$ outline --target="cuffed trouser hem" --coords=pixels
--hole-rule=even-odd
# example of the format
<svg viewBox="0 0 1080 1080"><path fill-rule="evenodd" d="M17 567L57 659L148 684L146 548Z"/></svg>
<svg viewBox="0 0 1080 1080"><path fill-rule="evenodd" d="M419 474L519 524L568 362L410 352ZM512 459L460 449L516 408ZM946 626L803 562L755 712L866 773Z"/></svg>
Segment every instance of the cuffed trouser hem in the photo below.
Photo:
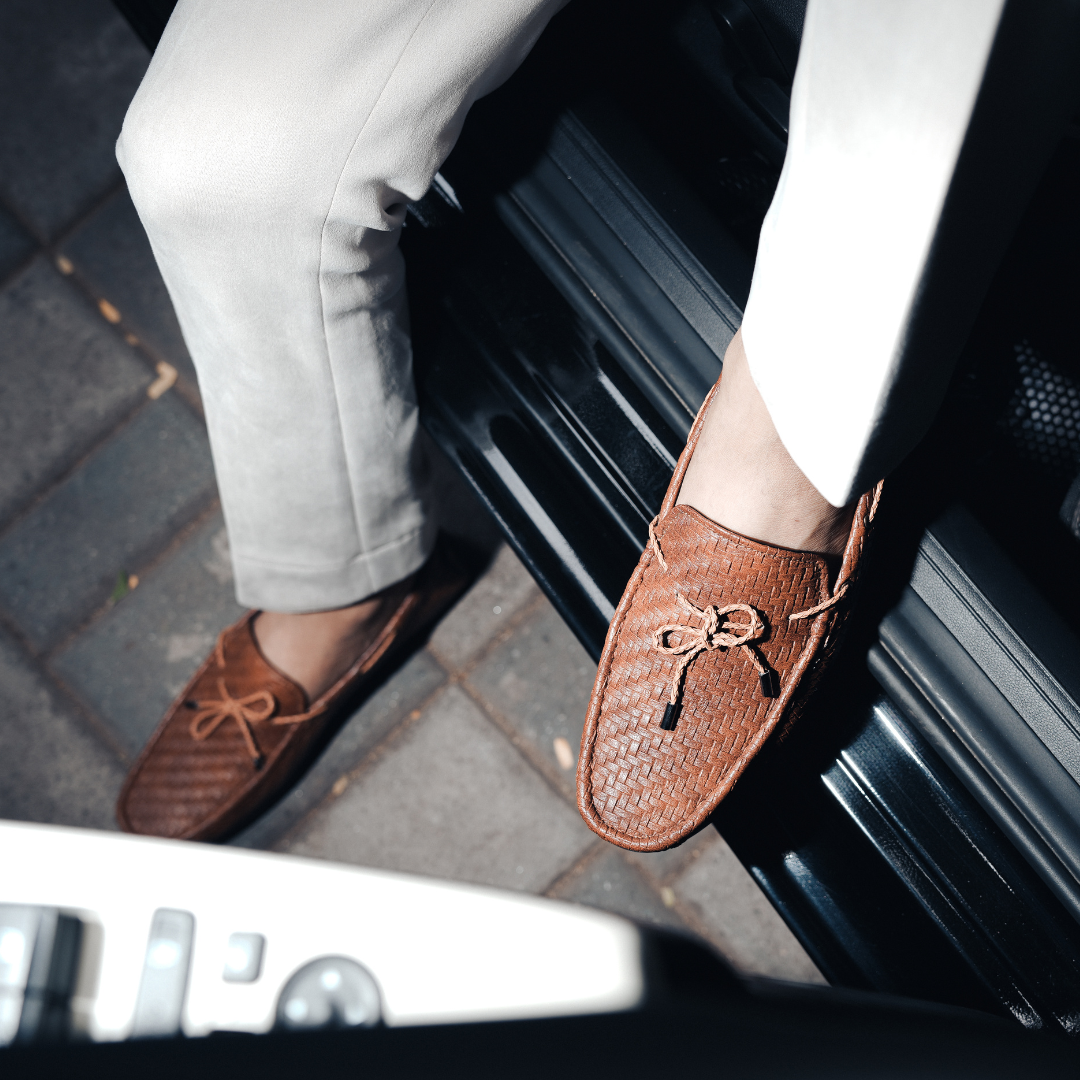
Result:
<svg viewBox="0 0 1080 1080"><path fill-rule="evenodd" d="M360 601L406 578L424 564L432 552L437 532L437 522L430 520L401 539L359 556L345 565L325 568L310 568L291 565L273 565L233 554L237 601L243 606L284 613L300 613L340 608Z"/></svg>

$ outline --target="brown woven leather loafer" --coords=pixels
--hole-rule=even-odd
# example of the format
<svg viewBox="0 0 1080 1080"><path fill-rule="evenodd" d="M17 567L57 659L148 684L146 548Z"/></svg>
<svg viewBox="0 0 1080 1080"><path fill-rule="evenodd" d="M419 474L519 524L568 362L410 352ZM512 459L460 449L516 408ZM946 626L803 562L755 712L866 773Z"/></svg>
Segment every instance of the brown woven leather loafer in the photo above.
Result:
<svg viewBox="0 0 1080 1080"><path fill-rule="evenodd" d="M309 707L303 690L263 659L252 632L254 610L221 633L215 649L170 708L129 773L117 802L117 820L124 831L181 839L212 841L226 839L282 795L321 749L378 677L406 652L464 590L474 575L461 554L441 542L398 604L374 630L367 648L340 680Z"/></svg>
<svg viewBox="0 0 1080 1080"><path fill-rule="evenodd" d="M610 624L586 720L577 775L579 808L590 828L610 842L632 850L654 851L672 847L702 827L772 732L794 720L834 651L848 612L868 530L877 506L881 484L859 500L839 572L831 588L828 562L820 555L775 547L742 537L676 500L715 387L697 417L642 556Z"/></svg>

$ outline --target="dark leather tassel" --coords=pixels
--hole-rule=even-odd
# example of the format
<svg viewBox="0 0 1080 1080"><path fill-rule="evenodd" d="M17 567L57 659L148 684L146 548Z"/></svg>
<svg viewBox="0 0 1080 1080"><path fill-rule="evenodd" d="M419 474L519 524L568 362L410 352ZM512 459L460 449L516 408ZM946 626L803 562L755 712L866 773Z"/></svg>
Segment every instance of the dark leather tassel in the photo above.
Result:
<svg viewBox="0 0 1080 1080"><path fill-rule="evenodd" d="M680 713L682 704L681 699L674 704L669 702L666 707L662 721L660 726L662 730L669 731L674 730Z"/></svg>
<svg viewBox="0 0 1080 1080"><path fill-rule="evenodd" d="M762 695L766 698L775 698L779 696L780 690L779 679L777 674L774 670L770 669L759 675Z"/></svg>

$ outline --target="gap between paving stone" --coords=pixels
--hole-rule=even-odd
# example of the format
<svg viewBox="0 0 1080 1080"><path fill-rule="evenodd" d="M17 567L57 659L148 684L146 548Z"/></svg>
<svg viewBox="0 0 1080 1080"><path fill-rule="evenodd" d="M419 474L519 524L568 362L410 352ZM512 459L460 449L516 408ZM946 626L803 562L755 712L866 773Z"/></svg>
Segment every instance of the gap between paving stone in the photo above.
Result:
<svg viewBox="0 0 1080 1080"><path fill-rule="evenodd" d="M16 529L22 521L31 516L61 488L81 472L102 448L106 446L128 426L137 420L140 414L147 406L147 400L144 395L138 395L128 410L106 429L101 432L99 437L81 453L79 457L39 487L25 504L19 507L17 511L0 523L0 545L8 534Z"/></svg>
<svg viewBox="0 0 1080 1080"><path fill-rule="evenodd" d="M644 924L685 931L689 929L673 906L665 903L662 893L635 866L625 859L623 851L602 842L544 892L546 896L589 906L622 915Z"/></svg>
<svg viewBox="0 0 1080 1080"><path fill-rule="evenodd" d="M0 818L103 829L116 829L111 810L125 771L109 747L82 723L82 718L62 700L61 696L19 646L0 632L0 683L5 688L0 707Z"/></svg>
<svg viewBox="0 0 1080 1080"><path fill-rule="evenodd" d="M195 371L164 282L161 277L147 236L125 186L121 185L94 213L83 220L61 245L64 257L73 265L70 280L96 302L104 297L117 308L121 321L115 328L118 333L130 332L137 338L151 365L160 359L170 363L190 382L195 383Z"/></svg>
<svg viewBox="0 0 1080 1080"><path fill-rule="evenodd" d="M81 271L80 238L84 230L92 230L98 218L109 211L109 204L127 195L126 182L121 178L115 186L103 194L100 199L50 243L41 244L33 240L28 253L0 277L0 293L29 268L38 254L58 271L71 289L100 314L100 300L120 300L121 323L114 324L100 316L108 330L126 349L134 352L152 378L157 377L157 363L164 361L177 369L179 377L174 389L203 421L204 409L196 375L169 298L144 232L141 236L150 259L142 259L142 268L133 285L145 294L148 280L156 281L163 296L152 297L148 305L167 309L148 315L146 298L128 305L129 294L113 275L106 275L110 284L106 288ZM162 321L168 325L148 332L147 327L152 321ZM68 273L58 267L61 257L73 264ZM0 213L7 211L14 220L19 221L0 198ZM130 310L135 307L137 317L131 321ZM127 339L130 333L136 339L134 344Z"/></svg>
<svg viewBox="0 0 1080 1080"><path fill-rule="evenodd" d="M82 622L61 639L39 655L49 664L56 657L70 648L73 642L82 635L91 631L98 622L107 617L118 605L148 581L173 558L179 554L187 543L211 520L220 519L221 512L220 501L215 497L209 504L179 528L165 547L154 553L143 562L132 565L129 569L129 577L134 576L138 584L130 589L121 600L107 599ZM229 547L225 541L226 555Z"/></svg>
<svg viewBox="0 0 1080 1080"><path fill-rule="evenodd" d="M485 716L514 746L558 794L565 796L558 778L526 739L479 698L469 683L469 675L485 662L492 653L512 638L519 627L534 614L548 610L550 603L508 545L503 544L489 568L447 615L432 634L427 647L446 671L448 684L458 685L474 702ZM463 647L458 629L462 624L472 627L478 622L487 621L490 628L486 640L480 643L473 634ZM498 612L495 623L478 618L491 599L502 601L495 606L510 606L511 610ZM354 783L369 767L366 761L358 764L348 782Z"/></svg>
<svg viewBox="0 0 1080 1080"><path fill-rule="evenodd" d="M824 978L717 832L711 827L703 831L696 853L699 858L708 852L710 865L700 881L688 875L693 863L684 863L680 872L662 882L649 872L639 853L625 851L602 841L564 872L545 892L545 896L598 907L645 923L688 932L711 944L737 971L799 982L822 983ZM737 902L718 911L710 903L714 896ZM685 876L688 880L685 887L679 883Z"/></svg>
<svg viewBox="0 0 1080 1080"><path fill-rule="evenodd" d="M180 388L177 383L157 399L151 400L141 394L133 398L130 408L100 433L93 443L80 453L79 457L39 487L25 504L19 507L16 512L0 521L0 545L9 533L14 531L25 518L32 516L35 511L69 481L83 470L99 452L115 439L121 436L126 428L137 422L143 411L151 407L155 401L177 400L205 432L205 418L199 398L175 392ZM199 518L220 506L216 494L211 503L197 513ZM140 373L147 379L152 378L153 372L144 370ZM150 565L160 557L155 555L142 565ZM190 527L184 524L179 531Z"/></svg>
<svg viewBox="0 0 1080 1080"><path fill-rule="evenodd" d="M155 379L160 376L159 365L165 363L174 369L176 381L170 389L184 400L205 425L205 411L194 365L188 353L169 297L144 233L140 233L146 249L141 270L134 282L126 284L114 274L102 275L106 285L84 270L85 254L80 256L82 231L92 231L100 215L109 212L108 202L126 195L126 186L121 184L120 189L78 224L64 240L46 249L56 266L63 257L71 266L67 272L61 271L70 287L99 310L101 301L107 301L117 312L120 322L105 321L111 333L136 355ZM132 299L132 289L144 295ZM146 329L152 322L159 324L155 329ZM156 313L147 309L159 307Z"/></svg>
<svg viewBox="0 0 1080 1080"><path fill-rule="evenodd" d="M186 531L183 538L153 570L143 572L138 587L71 638L53 657L49 667L110 727L130 758L138 753L176 695L212 649L219 631L239 618L245 610L235 602L226 536L220 512L214 512Z"/></svg>
<svg viewBox="0 0 1080 1080"><path fill-rule="evenodd" d="M755 974L801 982L825 984L825 979L797 939L723 838L717 832L716 839L672 884L677 900L693 914L693 919L741 970Z"/></svg>
<svg viewBox="0 0 1080 1080"><path fill-rule="evenodd" d="M328 769L321 777L315 794L302 796L303 811L276 839L268 842L273 850L284 851L296 836L303 831L305 824L325 806L344 795L350 788L364 780L407 734L412 727L424 720L430 707L435 704L445 690L453 686L464 692L498 733L508 738L516 751L536 770L536 763L523 749L522 744L496 722L481 702L475 700L461 681L457 673L448 673L436 657L432 657L425 648L415 656L426 655L443 677L425 700L419 702L365 750L364 755L349 768L335 771L331 783L324 782L331 777ZM242 846L259 846L255 841L248 843L249 830L254 838L262 839L264 835L261 829L256 833L257 822L237 840ZM548 783L548 778L538 769L541 779ZM558 795L562 795L557 786L549 784ZM306 777L301 783L306 785Z"/></svg>
<svg viewBox="0 0 1080 1080"><path fill-rule="evenodd" d="M5 393L0 397L0 453L6 468L0 479L0 516L6 529L16 524L103 444L118 427L131 420L143 404L150 377L144 364L116 339L100 316L45 260L37 258L0 293L0 324L5 328L0 350L3 360Z"/></svg>
<svg viewBox="0 0 1080 1080"><path fill-rule="evenodd" d="M413 714L420 714L446 684L446 673L425 650L419 650L381 685L352 715L294 787L275 805L230 842L235 846L259 849L277 849L303 828L306 821L325 804L344 793L355 777L377 760L383 750L408 725Z"/></svg>
<svg viewBox="0 0 1080 1080"><path fill-rule="evenodd" d="M66 226L52 240L41 237L20 211L0 193L0 210L12 218L32 241L32 251L22 262L0 277L0 289L5 288L40 255L54 267L56 256L62 253L62 246L114 196L119 188L127 188L122 175L116 183L90 204L83 213Z"/></svg>
<svg viewBox="0 0 1080 1080"><path fill-rule="evenodd" d="M6 610L37 649L47 648L87 621L112 591L119 573L144 562L167 545L178 530L207 508L216 496L212 467L204 429L181 401L169 395L149 404L102 446L84 466L53 491L0 539L0 597Z"/></svg>
<svg viewBox="0 0 1080 1080"><path fill-rule="evenodd" d="M353 785L332 804L324 808L288 846L289 852L538 893L593 843L593 837L575 812L545 783L459 687L449 685L416 723L410 726L366 776L364 784Z"/></svg>
<svg viewBox="0 0 1080 1080"><path fill-rule="evenodd" d="M29 659L39 678L51 688L95 738L108 747L117 760L126 768L129 758L129 754L113 728L62 678L48 666L47 658L39 655L34 655L27 642L16 635L6 621L0 616L0 637L6 635Z"/></svg>
<svg viewBox="0 0 1080 1080"><path fill-rule="evenodd" d="M340 797L351 787L364 779L394 747L399 739L404 738L410 728L423 720L428 709L449 686L462 688L459 672L448 672L440 659L426 647L410 658L405 667L422 655L439 671L441 678L424 700L415 702L410 710L367 747L362 756L347 768L339 769L329 766L315 785L308 785L307 774L299 783L317 793L303 794L297 805L302 803L303 809L280 835L270 841L270 831L261 829L261 818L232 842L244 846L257 847L265 840L273 850L283 850L323 806ZM487 719L492 719L482 705L477 703ZM325 753L333 751L332 743ZM359 712L368 707L366 702Z"/></svg>
<svg viewBox="0 0 1080 1080"><path fill-rule="evenodd" d="M177 358L166 354L149 339L139 324L132 324L122 307L113 306L121 317L119 322L114 323L102 316L102 320L121 346L136 356L152 380L160 378L159 363L167 364L175 370L174 383L164 392L171 392L182 398L199 420L205 424L205 409L194 368L189 358L184 362L177 362ZM72 271L63 275L69 286L85 300L98 308L101 301L105 301L112 305L113 301L107 293L93 287L82 275L77 265Z"/></svg>
<svg viewBox="0 0 1080 1080"><path fill-rule="evenodd" d="M576 799L567 794L563 778L558 775L536 751L530 741L517 732L511 724L489 708L487 704L469 685L465 679L455 682L477 707L496 730L506 738L538 774L553 792L576 808Z"/></svg>
<svg viewBox="0 0 1080 1080"><path fill-rule="evenodd" d="M465 681L466 688L548 780L571 802L576 802L576 757L597 668L550 603L544 597L498 642L469 671ZM570 769L563 768L555 753L554 738L565 739L573 761Z"/></svg>
<svg viewBox="0 0 1080 1080"><path fill-rule="evenodd" d="M9 211L0 199L0 289L4 288L10 280L14 280L22 270L28 267L39 248L37 243L13 214Z"/></svg>
<svg viewBox="0 0 1080 1080"><path fill-rule="evenodd" d="M720 843L720 835L713 825L708 825L676 847L657 852L627 852L627 857L641 868L648 876L662 885L669 884L681 875L714 844Z"/></svg>
<svg viewBox="0 0 1080 1080"><path fill-rule="evenodd" d="M495 643L505 638L529 611L541 601L543 594L507 544L499 546L487 569L433 631L428 646L449 673L463 674L476 665Z"/></svg>
<svg viewBox="0 0 1080 1080"><path fill-rule="evenodd" d="M489 647L475 657L465 670L451 678L469 697L494 727L502 733L538 773L548 786L576 809L576 770L561 770L557 763L553 766L549 758L553 756L553 749L546 753L529 734L521 731L505 713L494 706L487 696L476 689L471 680L472 675L495 657L498 652L514 640L519 629L534 617L544 618L552 613L560 627L571 633L554 610L546 596L541 593L539 597L520 611L516 620L491 642ZM579 735L576 741L569 739L572 752L576 755L580 740ZM581 712L582 728L585 713L583 708Z"/></svg>
<svg viewBox="0 0 1080 1080"><path fill-rule="evenodd" d="M451 684L447 679L435 687L429 698L418 704L402 717L368 748L361 759L343 773L338 770L334 780L310 806L306 805L304 809L282 834L274 838L267 849L279 852L287 852L292 844L316 817L367 777L393 749L409 730L423 719L427 708ZM256 822L250 828L254 829L260 822ZM305 804L309 801L304 797ZM246 837L246 832L240 836Z"/></svg>

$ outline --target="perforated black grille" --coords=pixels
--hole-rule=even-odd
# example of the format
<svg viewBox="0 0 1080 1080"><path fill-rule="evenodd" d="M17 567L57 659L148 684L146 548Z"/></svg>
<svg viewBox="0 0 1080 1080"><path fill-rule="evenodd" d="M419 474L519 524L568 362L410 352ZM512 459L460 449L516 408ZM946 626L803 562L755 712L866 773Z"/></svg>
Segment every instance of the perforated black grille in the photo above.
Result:
<svg viewBox="0 0 1080 1080"><path fill-rule="evenodd" d="M738 201L763 216L767 212L777 186L779 171L755 156L743 155L720 158L715 167L714 181L719 192Z"/></svg>
<svg viewBox="0 0 1080 1080"><path fill-rule="evenodd" d="M1038 463L1056 475L1074 475L1080 465L1080 388L1074 380L1064 373L1049 359L1025 340L1014 347L1016 355L1015 385L1004 423L1022 457Z"/></svg>

